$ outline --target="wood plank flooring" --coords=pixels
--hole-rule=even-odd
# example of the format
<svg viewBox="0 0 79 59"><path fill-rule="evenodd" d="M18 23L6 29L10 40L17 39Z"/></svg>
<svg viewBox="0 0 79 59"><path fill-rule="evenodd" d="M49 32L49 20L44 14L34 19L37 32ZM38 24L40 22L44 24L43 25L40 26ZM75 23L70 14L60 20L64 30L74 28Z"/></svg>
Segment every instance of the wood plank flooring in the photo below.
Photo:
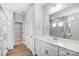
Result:
<svg viewBox="0 0 79 59"><path fill-rule="evenodd" d="M15 44L13 49L8 50L7 55L8 56L33 56L32 52L28 47L27 49L27 45L26 45L21 41L16 41L16 44Z"/></svg>

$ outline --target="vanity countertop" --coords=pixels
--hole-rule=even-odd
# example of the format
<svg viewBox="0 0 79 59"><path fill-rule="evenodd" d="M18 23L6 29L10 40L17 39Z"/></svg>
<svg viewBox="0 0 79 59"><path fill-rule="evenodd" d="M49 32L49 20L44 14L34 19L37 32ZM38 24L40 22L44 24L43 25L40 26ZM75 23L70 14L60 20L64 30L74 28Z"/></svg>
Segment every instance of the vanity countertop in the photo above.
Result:
<svg viewBox="0 0 79 59"><path fill-rule="evenodd" d="M56 38L48 36L38 36L40 37L37 36L36 38L42 41L44 41L58 46L71 50L75 52L79 53L79 41L75 40L68 39L60 38Z"/></svg>

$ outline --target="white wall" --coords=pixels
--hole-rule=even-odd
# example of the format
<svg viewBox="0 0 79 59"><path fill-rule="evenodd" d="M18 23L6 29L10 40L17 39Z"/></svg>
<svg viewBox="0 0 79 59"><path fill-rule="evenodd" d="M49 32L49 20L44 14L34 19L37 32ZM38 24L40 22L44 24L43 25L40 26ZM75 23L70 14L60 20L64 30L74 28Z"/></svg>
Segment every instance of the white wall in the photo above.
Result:
<svg viewBox="0 0 79 59"><path fill-rule="evenodd" d="M22 15L18 13L14 13L14 18L15 22L23 22L24 20L24 15Z"/></svg>
<svg viewBox="0 0 79 59"><path fill-rule="evenodd" d="M36 3L35 2L34 7L29 8L27 12L25 18L25 23L26 21L25 26L26 33L25 31L26 35L28 35L26 34L32 35L32 33L37 36L43 35L43 18L44 12L42 6L42 4L40 3Z"/></svg>
<svg viewBox="0 0 79 59"><path fill-rule="evenodd" d="M23 36L26 44L32 51L34 55L35 49L34 51L35 44L34 46L35 41L34 43L35 39L34 41L36 35L37 36L42 36L43 34L43 18L44 12L42 6L42 4L38 3L36 3L31 6L29 8L25 15L25 21L23 22L24 28L24 33L23 31L24 35Z"/></svg>
<svg viewBox="0 0 79 59"><path fill-rule="evenodd" d="M34 23L34 6L32 4L32 7L31 5L25 15L25 21L23 23L24 28L23 29L23 34L24 32L23 37L25 42L28 48L32 50L30 51L32 51L34 55L34 40L33 35L34 25L33 21Z"/></svg>
<svg viewBox="0 0 79 59"><path fill-rule="evenodd" d="M30 7L28 11L27 11L25 15L25 19L23 23L25 28L24 27L25 36L30 35L34 34L33 33L33 18L34 20L33 15L34 17L33 11L33 7L34 6Z"/></svg>
<svg viewBox="0 0 79 59"><path fill-rule="evenodd" d="M34 7L35 11L34 9L35 16L34 20L35 18L35 35L40 36L44 35L43 34L43 19L44 13L42 5L42 3L35 3Z"/></svg>

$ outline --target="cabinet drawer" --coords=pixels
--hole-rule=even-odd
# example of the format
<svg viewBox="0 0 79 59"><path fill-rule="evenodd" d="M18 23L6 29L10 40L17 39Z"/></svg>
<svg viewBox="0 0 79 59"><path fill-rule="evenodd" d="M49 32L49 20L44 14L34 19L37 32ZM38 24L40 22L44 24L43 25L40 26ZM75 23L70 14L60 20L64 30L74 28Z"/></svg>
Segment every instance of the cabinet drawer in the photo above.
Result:
<svg viewBox="0 0 79 59"><path fill-rule="evenodd" d="M59 47L59 55L62 56L79 56L79 53L74 52L64 48Z"/></svg>
<svg viewBox="0 0 79 59"><path fill-rule="evenodd" d="M41 50L38 48L36 48L36 54L39 56L41 56Z"/></svg>
<svg viewBox="0 0 79 59"><path fill-rule="evenodd" d="M55 50L48 47L45 47L44 50L45 55L50 56L57 56L58 54L56 53L59 53Z"/></svg>
<svg viewBox="0 0 79 59"><path fill-rule="evenodd" d="M59 48L55 45L47 42L42 41L42 44L45 46L49 47L49 48L57 51L58 49Z"/></svg>
<svg viewBox="0 0 79 59"><path fill-rule="evenodd" d="M41 48L43 57L44 56L57 56L58 54L57 46L53 45L50 44L45 42L41 42Z"/></svg>

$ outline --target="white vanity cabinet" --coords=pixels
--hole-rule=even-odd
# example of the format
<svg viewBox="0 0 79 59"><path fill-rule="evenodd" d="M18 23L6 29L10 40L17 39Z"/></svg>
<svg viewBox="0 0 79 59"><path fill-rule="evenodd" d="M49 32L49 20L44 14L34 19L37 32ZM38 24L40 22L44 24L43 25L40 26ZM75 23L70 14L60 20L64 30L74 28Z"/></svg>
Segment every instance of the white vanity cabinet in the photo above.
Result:
<svg viewBox="0 0 79 59"><path fill-rule="evenodd" d="M59 56L79 56L79 53L75 52L72 51L61 47L59 47Z"/></svg>
<svg viewBox="0 0 79 59"><path fill-rule="evenodd" d="M36 54L39 56L57 56L58 54L58 50L57 46L50 44L46 42L40 40L36 40Z"/></svg>
<svg viewBox="0 0 79 59"><path fill-rule="evenodd" d="M41 41L41 49L42 53L41 51L42 55L41 53L42 57L43 55L46 56L57 56L58 54L58 47L55 45L45 42Z"/></svg>
<svg viewBox="0 0 79 59"><path fill-rule="evenodd" d="M52 43L45 41L42 39L43 40L39 39L36 39L36 54L39 56L79 56L79 52L76 52L70 49L68 49L64 46L65 47L58 46L60 45L55 45ZM75 47L74 46L74 48L75 48Z"/></svg>

